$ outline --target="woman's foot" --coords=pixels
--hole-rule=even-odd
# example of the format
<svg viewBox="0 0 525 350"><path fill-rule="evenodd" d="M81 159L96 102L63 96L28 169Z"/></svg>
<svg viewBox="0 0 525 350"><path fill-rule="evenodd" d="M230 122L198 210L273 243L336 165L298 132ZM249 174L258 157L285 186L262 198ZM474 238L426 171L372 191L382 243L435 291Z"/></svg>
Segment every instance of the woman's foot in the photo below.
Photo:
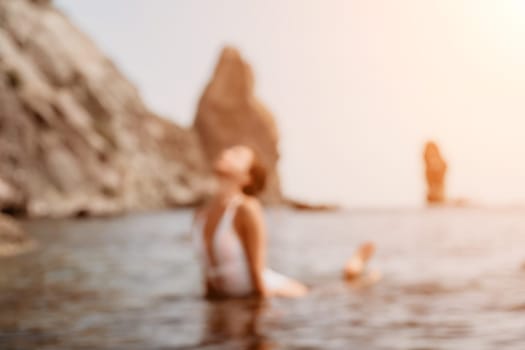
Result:
<svg viewBox="0 0 525 350"><path fill-rule="evenodd" d="M290 280L280 288L271 292L271 296L287 298L296 298L304 296L308 293L308 288L300 282L294 280Z"/></svg>
<svg viewBox="0 0 525 350"><path fill-rule="evenodd" d="M366 242L358 248L358 249L350 259L349 259L344 268L344 275L345 279L351 280L356 278L362 275L363 271L365 270L366 264L373 255L375 251L375 245L370 242Z"/></svg>

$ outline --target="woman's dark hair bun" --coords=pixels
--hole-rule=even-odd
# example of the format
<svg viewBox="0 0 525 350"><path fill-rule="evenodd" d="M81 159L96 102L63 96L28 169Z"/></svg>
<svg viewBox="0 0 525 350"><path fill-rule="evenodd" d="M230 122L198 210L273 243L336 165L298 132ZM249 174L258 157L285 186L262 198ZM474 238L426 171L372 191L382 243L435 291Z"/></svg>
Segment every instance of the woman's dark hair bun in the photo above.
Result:
<svg viewBox="0 0 525 350"><path fill-rule="evenodd" d="M251 179L250 183L244 186L242 190L244 194L252 196L256 196L260 194L264 190L266 183L267 177L267 173L266 169L255 152L254 153L254 159L249 171Z"/></svg>

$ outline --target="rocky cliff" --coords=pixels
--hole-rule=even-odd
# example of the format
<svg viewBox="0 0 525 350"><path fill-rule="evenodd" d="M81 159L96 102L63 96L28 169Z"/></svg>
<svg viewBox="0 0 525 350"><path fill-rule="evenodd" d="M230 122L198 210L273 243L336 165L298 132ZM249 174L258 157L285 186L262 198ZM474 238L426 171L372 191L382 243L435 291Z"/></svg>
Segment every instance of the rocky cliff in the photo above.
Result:
<svg viewBox="0 0 525 350"><path fill-rule="evenodd" d="M276 167L279 158L277 129L272 113L255 97L253 72L236 49L226 47L221 54L216 68L201 97L193 129L184 129L156 115L145 106L136 89L98 48L47 0L0 0L0 211L36 216L103 215L135 210L194 204L206 197L214 187L209 164L223 148L236 144L245 144L254 148L269 171L268 187L262 198L267 203L284 203Z"/></svg>
<svg viewBox="0 0 525 350"><path fill-rule="evenodd" d="M54 216L108 214L131 210L190 204L200 201L210 188L210 178L205 158L196 135L192 130L185 130L155 115L143 103L136 89L92 42L47 1L1 0L0 5L0 209L10 212L24 213L30 216Z"/></svg>
<svg viewBox="0 0 525 350"><path fill-rule="evenodd" d="M274 118L270 112L255 95L254 87L255 83L252 69L235 48L227 47L222 51L214 72L199 102L194 126L209 161L215 158L220 151L227 147L237 144L244 144L253 148L258 154L268 171L269 176L266 190L261 198L267 203L279 203L283 201L277 169L277 164L279 157L277 127Z"/></svg>

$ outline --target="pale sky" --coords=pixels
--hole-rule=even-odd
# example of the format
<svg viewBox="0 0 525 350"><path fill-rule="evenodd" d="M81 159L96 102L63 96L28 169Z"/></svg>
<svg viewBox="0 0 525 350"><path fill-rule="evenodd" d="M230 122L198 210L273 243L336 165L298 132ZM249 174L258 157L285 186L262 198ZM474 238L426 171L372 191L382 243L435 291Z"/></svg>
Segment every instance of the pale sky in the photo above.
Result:
<svg viewBox="0 0 525 350"><path fill-rule="evenodd" d="M351 207L419 206L424 202L424 187L421 155L423 144L429 137L437 140L449 164L448 193L453 197L463 197L489 204L512 204L525 201L525 164L525 2L520 0L316 0L101 0L79 1L55 0L57 4L74 19L138 86L146 102L154 111L183 125L191 125L197 101L210 75L222 46L228 44L238 47L255 70L257 94L274 113L281 132L281 170L284 188L289 195L308 200L338 202Z"/></svg>

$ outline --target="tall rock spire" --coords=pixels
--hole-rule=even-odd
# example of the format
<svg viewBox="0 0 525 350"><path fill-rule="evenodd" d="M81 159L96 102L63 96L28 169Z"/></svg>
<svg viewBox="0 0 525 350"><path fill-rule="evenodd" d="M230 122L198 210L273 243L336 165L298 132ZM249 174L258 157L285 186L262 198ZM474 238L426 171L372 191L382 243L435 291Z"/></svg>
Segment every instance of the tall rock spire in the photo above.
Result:
<svg viewBox="0 0 525 350"><path fill-rule="evenodd" d="M267 203L279 203L282 199L279 177L277 171L277 163L279 158L278 145L278 133L276 123L271 113L255 95L254 86L254 76L251 68L236 49L231 47L227 47L222 50L214 72L200 99L194 124L209 162L213 160L223 149L236 144L242 144L252 147L258 154L268 171L269 176L267 189L261 198Z"/></svg>

